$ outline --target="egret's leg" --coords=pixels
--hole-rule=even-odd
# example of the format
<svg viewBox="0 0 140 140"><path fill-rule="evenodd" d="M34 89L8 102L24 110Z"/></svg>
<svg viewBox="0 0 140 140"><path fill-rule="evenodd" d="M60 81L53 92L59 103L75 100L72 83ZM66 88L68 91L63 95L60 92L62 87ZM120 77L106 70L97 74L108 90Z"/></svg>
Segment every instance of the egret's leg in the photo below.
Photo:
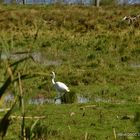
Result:
<svg viewBox="0 0 140 140"><path fill-rule="evenodd" d="M62 97L60 92L57 92L57 97L54 98L54 102L57 104L61 104L62 100L61 102L61 97Z"/></svg>

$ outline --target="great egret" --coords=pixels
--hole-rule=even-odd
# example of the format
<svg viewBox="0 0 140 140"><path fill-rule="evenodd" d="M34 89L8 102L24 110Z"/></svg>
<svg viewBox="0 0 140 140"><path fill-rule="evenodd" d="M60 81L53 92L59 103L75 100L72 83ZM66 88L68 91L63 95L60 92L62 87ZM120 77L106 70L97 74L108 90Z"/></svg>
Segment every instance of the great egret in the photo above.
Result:
<svg viewBox="0 0 140 140"><path fill-rule="evenodd" d="M54 99L60 99L62 97L62 93L64 93L64 94L71 91L69 89L64 83L57 81L56 83L54 79L55 79L55 74L56 73L52 72L52 82L57 92L58 96L58 97Z"/></svg>

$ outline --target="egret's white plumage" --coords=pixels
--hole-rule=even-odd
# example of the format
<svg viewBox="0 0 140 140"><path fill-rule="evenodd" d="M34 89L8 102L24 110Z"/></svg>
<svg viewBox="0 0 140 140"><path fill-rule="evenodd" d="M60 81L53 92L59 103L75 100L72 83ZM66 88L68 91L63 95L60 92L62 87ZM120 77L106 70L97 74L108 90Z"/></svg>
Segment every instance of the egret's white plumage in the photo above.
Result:
<svg viewBox="0 0 140 140"><path fill-rule="evenodd" d="M60 98L62 95L62 93L65 93L70 91L68 87L63 83L58 81L59 82L55 82L54 78L55 80L55 74L56 73L52 72L53 76L52 78L52 82L55 87L55 89L56 89L58 94L58 98Z"/></svg>

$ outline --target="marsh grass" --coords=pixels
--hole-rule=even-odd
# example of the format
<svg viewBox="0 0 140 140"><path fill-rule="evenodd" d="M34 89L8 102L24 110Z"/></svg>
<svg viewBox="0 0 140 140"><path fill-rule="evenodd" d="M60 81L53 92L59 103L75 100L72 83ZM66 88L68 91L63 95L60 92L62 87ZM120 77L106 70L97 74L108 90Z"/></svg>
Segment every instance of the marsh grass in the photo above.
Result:
<svg viewBox="0 0 140 140"><path fill-rule="evenodd" d="M7 68L10 67L12 71L15 83L19 80L18 73L19 71L22 84L22 89L24 94L25 108L25 115L29 116L44 115L48 116L47 119L38 122L25 120L24 130L34 139L39 139L40 132L42 135L42 139L88 139L110 139L114 139L113 128L115 128L116 134L120 132L135 132L139 131L139 123L134 123L131 119L125 120L121 120L122 116L130 115L134 116L135 112L139 112L139 91L140 77L139 68L131 67L132 64L139 64L140 59L139 52L140 24L134 25L135 24L129 25L125 22L122 22L122 18L127 15L134 15L139 14L139 6L127 7L107 6L99 7L99 8L92 6L87 7L83 6L60 6L56 5L46 6L34 6L0 5L0 11L2 16L0 18L0 50L8 56L14 52L41 52L47 60L61 61L61 65L53 65L49 66L40 64L42 62L36 62L31 59L16 62L11 59L9 60L1 58L0 67L1 78L0 79L1 90L0 94L3 95L7 91L15 91L15 93L19 93L19 88L16 92L14 86L9 79L11 79L11 75L7 75ZM59 80L67 84L72 92L74 98L70 98L65 102L73 104L54 105L50 104L44 105L29 105L28 101L31 97L35 97L39 95L49 98L53 98L55 95L55 91L51 83L50 71L55 71ZM11 124L5 139L18 139L21 132L21 124L18 119L13 121L15 122ZM75 95L81 95L91 99L90 105L97 104L97 109L90 108L83 110L79 108L87 104L77 104L75 101ZM18 105L16 105L14 110L13 115L21 115L21 113ZM112 101L108 103L101 102L95 102L96 97ZM6 81L10 82L6 88L2 88ZM8 61L8 65L4 65L6 61ZM31 131L32 125L35 128ZM4 116L4 112L0 115ZM126 101L122 103L121 101Z"/></svg>

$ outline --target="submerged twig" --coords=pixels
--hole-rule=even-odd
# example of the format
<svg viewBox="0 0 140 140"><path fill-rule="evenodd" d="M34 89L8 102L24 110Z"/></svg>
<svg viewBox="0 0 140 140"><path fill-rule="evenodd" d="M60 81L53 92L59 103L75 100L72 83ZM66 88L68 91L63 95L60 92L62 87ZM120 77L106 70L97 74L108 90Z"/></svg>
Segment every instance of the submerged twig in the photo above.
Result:
<svg viewBox="0 0 140 140"><path fill-rule="evenodd" d="M45 119L47 117L45 116L24 116L24 119L32 119L30 120L37 119ZM13 115L9 117L12 119L23 119L23 116L15 116Z"/></svg>
<svg viewBox="0 0 140 140"><path fill-rule="evenodd" d="M113 132L114 138L116 140L117 139L116 132L115 128L113 128Z"/></svg>
<svg viewBox="0 0 140 140"><path fill-rule="evenodd" d="M96 109L97 107L97 105L88 105L80 107L81 110L85 110L87 108Z"/></svg>
<svg viewBox="0 0 140 140"><path fill-rule="evenodd" d="M38 122L39 121L39 117L33 124L31 127L31 130L32 132Z"/></svg>
<svg viewBox="0 0 140 140"><path fill-rule="evenodd" d="M88 136L88 133L86 131L85 135L85 139L83 140L87 140Z"/></svg>
<svg viewBox="0 0 140 140"><path fill-rule="evenodd" d="M19 99L22 110L22 118L21 131L21 138L24 139L24 135L25 125L25 116L24 103L23 93L21 81L20 74L18 71L18 80L19 84L20 98Z"/></svg>

